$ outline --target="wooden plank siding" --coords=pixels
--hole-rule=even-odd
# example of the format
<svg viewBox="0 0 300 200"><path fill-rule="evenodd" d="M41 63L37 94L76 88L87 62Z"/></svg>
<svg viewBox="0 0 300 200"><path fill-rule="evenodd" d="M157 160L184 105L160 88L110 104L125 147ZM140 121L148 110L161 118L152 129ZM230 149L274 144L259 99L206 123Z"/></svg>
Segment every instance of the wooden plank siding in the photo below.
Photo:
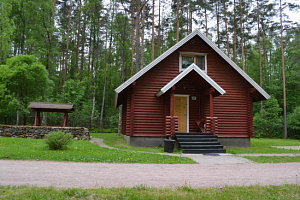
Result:
<svg viewBox="0 0 300 200"><path fill-rule="evenodd" d="M198 36L195 36L194 38L182 46L159 63L138 79L137 78L135 87L129 86L126 90L127 95L122 98L123 108L123 126L122 134L129 136L149 136L164 137L165 116L170 115L170 91L159 97L155 95L159 90L179 74L179 58L180 52L184 52L207 53L207 75L210 77L227 92L223 95L214 97L213 101L214 107L213 109L214 117L218 117L219 127L218 137L246 137L253 136L252 98L247 91L253 87L207 44ZM189 132L196 132L198 128L195 121L209 116L209 96L203 96L203 92L211 86L200 77L192 72L175 85L175 94L185 94L189 95ZM191 100L192 95L196 97L196 100Z"/></svg>

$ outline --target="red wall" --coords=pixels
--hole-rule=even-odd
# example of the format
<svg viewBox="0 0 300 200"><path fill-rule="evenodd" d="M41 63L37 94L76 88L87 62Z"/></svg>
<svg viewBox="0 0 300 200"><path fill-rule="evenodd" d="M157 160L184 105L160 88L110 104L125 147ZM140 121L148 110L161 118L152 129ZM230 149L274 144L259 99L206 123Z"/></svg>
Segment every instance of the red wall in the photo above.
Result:
<svg viewBox="0 0 300 200"><path fill-rule="evenodd" d="M252 115L248 115L247 109L252 108L252 101L247 96L247 90L252 86L239 74L209 46L197 36L192 39L196 42L188 42L158 64L137 80L135 88L132 96L132 86L127 88L127 96L123 104L127 101L127 105L123 107L123 134L138 136L164 136L165 116L169 114L170 93L163 94L161 97L156 97L156 93L165 85L179 74L179 52L187 52L208 53L207 58L207 74L227 92L225 94L214 98L214 117L218 117L219 123L219 137L248 137L253 134L252 125ZM204 86L197 80L196 82L193 74L189 74L176 85L175 94L190 94L190 96L197 96L197 101L190 100L190 132L198 131L195 121L203 117L209 116L209 102L207 97L200 96L200 93ZM134 108L131 106L134 101ZM185 84L185 89L182 88ZM201 99L201 104L198 100Z"/></svg>

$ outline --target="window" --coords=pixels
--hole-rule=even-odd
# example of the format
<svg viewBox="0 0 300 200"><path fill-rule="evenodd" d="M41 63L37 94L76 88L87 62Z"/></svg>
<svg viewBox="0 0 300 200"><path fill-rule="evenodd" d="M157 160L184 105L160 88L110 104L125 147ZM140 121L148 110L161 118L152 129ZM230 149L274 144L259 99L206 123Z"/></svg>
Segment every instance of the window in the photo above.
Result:
<svg viewBox="0 0 300 200"><path fill-rule="evenodd" d="M194 63L201 69L205 71L206 71L206 56L207 54L188 53L187 53L181 53L180 56L180 71L182 71L187 68L193 63Z"/></svg>

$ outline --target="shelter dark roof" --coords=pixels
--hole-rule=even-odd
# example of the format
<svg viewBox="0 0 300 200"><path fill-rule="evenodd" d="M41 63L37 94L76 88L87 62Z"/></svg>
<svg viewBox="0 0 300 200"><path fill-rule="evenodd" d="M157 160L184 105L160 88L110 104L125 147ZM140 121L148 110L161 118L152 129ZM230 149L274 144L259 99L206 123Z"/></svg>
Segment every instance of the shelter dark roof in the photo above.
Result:
<svg viewBox="0 0 300 200"><path fill-rule="evenodd" d="M73 112L74 110L74 104L62 103L57 103L39 102L32 102L28 107L35 111L48 112Z"/></svg>

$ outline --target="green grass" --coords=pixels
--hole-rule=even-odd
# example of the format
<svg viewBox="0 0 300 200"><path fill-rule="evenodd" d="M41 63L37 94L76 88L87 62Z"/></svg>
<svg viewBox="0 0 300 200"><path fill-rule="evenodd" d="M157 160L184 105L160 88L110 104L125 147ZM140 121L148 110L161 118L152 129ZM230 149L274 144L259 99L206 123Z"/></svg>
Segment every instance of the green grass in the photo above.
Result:
<svg viewBox="0 0 300 200"><path fill-rule="evenodd" d="M300 146L300 144L299 140L285 139L287 140L281 139L270 139L262 138L258 139L256 138L252 138L251 141L251 147L249 148L226 148L227 153L237 154L241 154L248 153L246 154L263 153L300 153L300 150L280 149L272 147L273 146Z"/></svg>
<svg viewBox="0 0 300 200"><path fill-rule="evenodd" d="M255 162L262 163L278 163L295 162L300 162L300 156L295 157L283 156L271 156L273 157L267 156L260 156L256 157L250 156L245 156L244 158L251 160Z"/></svg>
<svg viewBox="0 0 300 200"><path fill-rule="evenodd" d="M124 135L117 136L119 135L116 133L91 133L92 137L96 138L100 138L104 139L104 143L109 146L114 147L120 149L136 151L150 152L159 153L164 153L164 148L162 147L154 147L156 148L150 147L134 147L129 145L124 139ZM174 153L182 153L182 152L181 148L180 150L174 150L173 154Z"/></svg>
<svg viewBox="0 0 300 200"><path fill-rule="evenodd" d="M94 199L170 199L174 200L191 199L241 199L245 200L252 199L277 199L298 200L300 197L300 185L266 186L246 186L242 187L234 186L218 188L196 189L187 186L177 187L173 189L160 189L150 188L143 185L131 188L110 188L88 189L59 189L51 187L47 188L30 187L26 186L18 187L6 187L0 186L0 199L6 199L8 200L12 199L16 200L31 199Z"/></svg>
<svg viewBox="0 0 300 200"><path fill-rule="evenodd" d="M142 153L130 151L109 149L100 147L96 144L92 144L88 141L84 141L80 140L72 143L67 150L51 150L47 149L44 140L38 139L12 138L0 137L0 159L9 159L32 160L44 160L63 161L86 162L98 162L121 163L166 163L170 164L181 163L195 163L194 161L188 158L175 156L162 155L151 153Z"/></svg>

